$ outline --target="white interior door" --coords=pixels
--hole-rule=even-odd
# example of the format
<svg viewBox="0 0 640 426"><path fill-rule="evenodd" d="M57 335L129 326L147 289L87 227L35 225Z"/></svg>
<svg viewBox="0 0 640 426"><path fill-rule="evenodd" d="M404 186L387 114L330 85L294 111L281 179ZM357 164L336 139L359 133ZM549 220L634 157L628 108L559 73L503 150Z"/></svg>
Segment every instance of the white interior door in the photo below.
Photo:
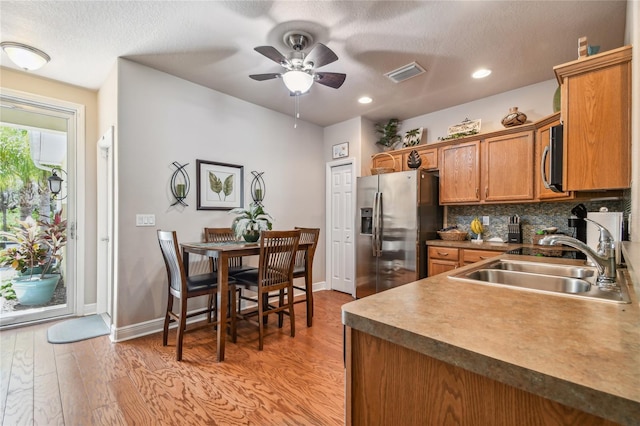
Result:
<svg viewBox="0 0 640 426"><path fill-rule="evenodd" d="M331 166L330 173L330 216L329 232L330 238L329 251L328 255L330 270L328 274L330 288L339 291L354 295L355 291L354 278L354 223L353 206L355 201L354 194L354 185L355 181L353 163Z"/></svg>

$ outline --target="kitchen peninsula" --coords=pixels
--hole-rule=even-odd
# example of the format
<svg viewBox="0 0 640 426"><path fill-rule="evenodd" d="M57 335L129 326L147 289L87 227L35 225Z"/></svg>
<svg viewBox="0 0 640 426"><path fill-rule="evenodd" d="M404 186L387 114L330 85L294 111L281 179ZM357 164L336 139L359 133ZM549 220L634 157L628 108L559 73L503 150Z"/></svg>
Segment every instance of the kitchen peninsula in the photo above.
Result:
<svg viewBox="0 0 640 426"><path fill-rule="evenodd" d="M640 291L640 244L626 242L623 249L632 279L630 287L632 304L619 304L585 300L454 281L441 274L361 299L343 306L343 321L345 325L346 403L347 424L579 424L583 425L636 424L640 418L640 308L637 295Z"/></svg>

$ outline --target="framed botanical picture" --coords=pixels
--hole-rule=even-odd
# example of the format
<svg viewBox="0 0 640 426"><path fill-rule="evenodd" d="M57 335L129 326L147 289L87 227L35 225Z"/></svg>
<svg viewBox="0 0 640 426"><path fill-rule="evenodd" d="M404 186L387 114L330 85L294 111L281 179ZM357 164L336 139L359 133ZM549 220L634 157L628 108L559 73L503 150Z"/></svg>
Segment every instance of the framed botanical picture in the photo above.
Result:
<svg viewBox="0 0 640 426"><path fill-rule="evenodd" d="M244 207L243 198L243 174L244 166L200 160L196 160L197 206L197 210L229 210L238 207Z"/></svg>
<svg viewBox="0 0 640 426"><path fill-rule="evenodd" d="M339 144L333 145L332 158L335 159L346 157L348 157L349 153L349 144L348 142L344 142Z"/></svg>

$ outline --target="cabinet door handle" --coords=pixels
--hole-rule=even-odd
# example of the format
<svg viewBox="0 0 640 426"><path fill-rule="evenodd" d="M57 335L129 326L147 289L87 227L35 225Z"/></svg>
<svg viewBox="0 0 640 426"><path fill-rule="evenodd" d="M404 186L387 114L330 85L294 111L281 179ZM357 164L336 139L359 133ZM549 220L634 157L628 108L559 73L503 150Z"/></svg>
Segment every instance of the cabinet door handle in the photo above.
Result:
<svg viewBox="0 0 640 426"><path fill-rule="evenodd" d="M485 187L485 198L489 197L488 196L488 187Z"/></svg>
<svg viewBox="0 0 640 426"><path fill-rule="evenodd" d="M476 192L476 198L479 198L479 188L476 188L475 194Z"/></svg>
<svg viewBox="0 0 640 426"><path fill-rule="evenodd" d="M450 254L448 253L437 252L438 255L441 256L447 256Z"/></svg>

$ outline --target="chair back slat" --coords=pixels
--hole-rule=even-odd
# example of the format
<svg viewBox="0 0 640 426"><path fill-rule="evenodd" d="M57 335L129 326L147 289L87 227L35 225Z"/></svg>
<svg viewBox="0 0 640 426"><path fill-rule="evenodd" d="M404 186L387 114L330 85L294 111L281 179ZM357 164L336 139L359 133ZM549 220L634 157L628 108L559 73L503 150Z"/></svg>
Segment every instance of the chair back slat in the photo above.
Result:
<svg viewBox="0 0 640 426"><path fill-rule="evenodd" d="M312 243L312 245L308 251L310 261L310 265L312 264L315 252L318 242L320 230L319 228L311 228L295 227L296 230L300 230L300 243ZM300 249L296 253L295 266L296 268L305 267L305 257L308 250Z"/></svg>
<svg viewBox="0 0 640 426"><path fill-rule="evenodd" d="M236 241L236 236L231 228L210 228L204 227L204 242L227 242ZM242 257L239 256L229 257L229 267L238 267L242 266ZM212 266L212 271L218 271L217 262L217 258L211 258Z"/></svg>
<svg viewBox="0 0 640 426"><path fill-rule="evenodd" d="M300 231L295 230L293 231L263 231L260 246L260 274L259 278L260 284L263 288L281 287L292 281L295 256L298 246L300 238Z"/></svg>
<svg viewBox="0 0 640 426"><path fill-rule="evenodd" d="M159 244L162 252L166 267L170 289L178 293L186 291L186 277L177 239L176 231L166 231L158 230L157 232Z"/></svg>

